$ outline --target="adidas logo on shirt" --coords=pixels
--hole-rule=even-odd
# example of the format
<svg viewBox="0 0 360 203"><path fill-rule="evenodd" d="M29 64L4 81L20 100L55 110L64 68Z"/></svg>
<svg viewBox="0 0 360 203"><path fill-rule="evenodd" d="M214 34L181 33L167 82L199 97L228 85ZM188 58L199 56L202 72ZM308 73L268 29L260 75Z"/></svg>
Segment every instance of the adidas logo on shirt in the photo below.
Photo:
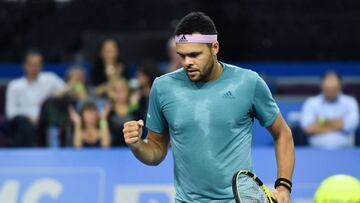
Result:
<svg viewBox="0 0 360 203"><path fill-rule="evenodd" d="M227 91L222 97L228 99L235 99L235 98L232 93L231 91Z"/></svg>

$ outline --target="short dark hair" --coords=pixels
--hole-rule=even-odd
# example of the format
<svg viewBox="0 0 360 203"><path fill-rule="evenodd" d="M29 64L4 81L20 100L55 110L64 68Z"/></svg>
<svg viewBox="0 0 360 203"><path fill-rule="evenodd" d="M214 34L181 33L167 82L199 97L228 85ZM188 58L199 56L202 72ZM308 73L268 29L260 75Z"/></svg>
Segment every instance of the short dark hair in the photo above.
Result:
<svg viewBox="0 0 360 203"><path fill-rule="evenodd" d="M201 34L208 35L216 35L217 31L215 25L213 21L210 17L206 15L202 12L192 12L183 17L177 25L175 31L175 35L188 34L192 34L197 32Z"/></svg>
<svg viewBox="0 0 360 203"><path fill-rule="evenodd" d="M24 55L23 59L23 63L24 61L25 63L28 58L29 57L34 55L38 55L42 57L43 57L42 53L37 49L33 48L28 50L27 50Z"/></svg>
<svg viewBox="0 0 360 203"><path fill-rule="evenodd" d="M321 77L321 82L322 84L324 80L329 76L335 76L339 81L341 85L342 83L342 78L336 71L332 70L325 72Z"/></svg>

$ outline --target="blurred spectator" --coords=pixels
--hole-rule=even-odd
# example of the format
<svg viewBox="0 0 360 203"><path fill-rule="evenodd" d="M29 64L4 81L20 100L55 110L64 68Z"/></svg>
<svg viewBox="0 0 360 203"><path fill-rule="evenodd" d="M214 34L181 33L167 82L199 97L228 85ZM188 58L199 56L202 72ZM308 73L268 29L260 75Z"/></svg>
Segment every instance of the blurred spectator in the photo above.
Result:
<svg viewBox="0 0 360 203"><path fill-rule="evenodd" d="M64 88L65 85L62 79L53 73L47 72L41 72L43 64L43 57L40 52L30 51L25 55L24 66L25 76L14 80L9 83L6 94L6 116L10 123L10 132L15 146L33 146L37 145L37 131L39 127L38 123L40 114L41 105L47 98L55 94Z"/></svg>
<svg viewBox="0 0 360 203"><path fill-rule="evenodd" d="M109 132L108 123L106 119L111 109L110 105L106 105L100 116L98 113L96 104L89 102L85 102L82 107L80 111L80 116L73 107L68 107L69 114L74 126L73 137L73 143L74 147L78 148L87 147L99 147L106 148L110 146L111 141Z"/></svg>
<svg viewBox="0 0 360 203"><path fill-rule="evenodd" d="M129 78L127 69L124 64L120 59L120 52L118 43L113 39L105 39L100 45L99 52L97 57L95 63L92 68L91 83L92 85L97 86L101 85L115 79L121 78L119 77Z"/></svg>
<svg viewBox="0 0 360 203"><path fill-rule="evenodd" d="M108 97L110 98L112 105L112 109L110 113L108 118L111 132L112 136L112 146L126 146L124 139L122 129L123 131L123 126L125 122L136 119L139 119L138 113L140 94L134 94L130 100L129 95L130 95L128 86L127 81L123 79L119 79L111 82L108 90Z"/></svg>
<svg viewBox="0 0 360 203"><path fill-rule="evenodd" d="M358 104L354 98L348 95L344 95L341 91L341 78L336 72L328 72L323 76L321 86L322 92L320 95L312 97L306 100L302 112L301 125L303 129L309 136L309 142L311 146L315 147L331 149L350 147L354 146L355 132L358 126L359 120Z"/></svg>
<svg viewBox="0 0 360 203"><path fill-rule="evenodd" d="M170 61L162 65L161 70L161 71L165 73L174 71L181 67L182 67L180 56L176 53L176 45L174 37L172 37L168 40L167 45L167 54L170 60Z"/></svg>
<svg viewBox="0 0 360 203"><path fill-rule="evenodd" d="M138 82L138 87L136 91L140 93L141 96L139 102L139 112L141 119L145 120L146 118L148 104L148 100L152 84L156 77L160 76L160 72L156 62L148 60L139 65L137 69L137 73L136 78Z"/></svg>
<svg viewBox="0 0 360 203"><path fill-rule="evenodd" d="M73 105L77 106L88 99L88 93L86 85L86 75L85 71L82 67L78 66L73 66L68 69L66 76L66 84L65 88L56 94L56 97L52 97L47 99L42 106L40 120L41 125L43 129L39 132L40 140L40 145L43 146L57 147L61 145L71 145L72 141L69 135L72 133L66 133L67 127L70 121L68 115L67 110L69 105Z"/></svg>
<svg viewBox="0 0 360 203"><path fill-rule="evenodd" d="M88 93L86 85L86 74L84 68L83 68L79 66L72 66L74 67L70 67L67 73L66 78L66 89L65 89L57 96L68 96L75 100L76 101L83 101L88 99Z"/></svg>

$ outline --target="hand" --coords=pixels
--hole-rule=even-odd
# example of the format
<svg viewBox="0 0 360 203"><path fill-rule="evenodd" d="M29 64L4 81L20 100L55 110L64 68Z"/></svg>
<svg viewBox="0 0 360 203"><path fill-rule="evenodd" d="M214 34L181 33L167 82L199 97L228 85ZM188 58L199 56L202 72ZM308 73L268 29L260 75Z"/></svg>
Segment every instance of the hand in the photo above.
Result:
<svg viewBox="0 0 360 203"><path fill-rule="evenodd" d="M144 121L142 120L138 120L140 121L130 121L125 123L124 126L123 132L125 141L129 146L133 148L137 148L139 146L141 138L142 133L142 129L144 125Z"/></svg>
<svg viewBox="0 0 360 203"><path fill-rule="evenodd" d="M140 100L142 95L141 94L140 90L136 90L130 97L130 104L135 104L139 103Z"/></svg>
<svg viewBox="0 0 360 203"><path fill-rule="evenodd" d="M81 118L79 114L78 114L74 108L75 107L70 106L68 107L68 111L71 121L76 125L80 125L81 123Z"/></svg>
<svg viewBox="0 0 360 203"><path fill-rule="evenodd" d="M29 116L29 120L32 125L32 126L37 127L38 127L38 123L39 123L37 119L30 117Z"/></svg>
<svg viewBox="0 0 360 203"><path fill-rule="evenodd" d="M280 203L290 203L291 201L290 196L290 192L285 188L281 186L277 187L273 193L276 198L277 202Z"/></svg>
<svg viewBox="0 0 360 203"><path fill-rule="evenodd" d="M101 116L102 119L107 119L108 116L112 109L112 107L111 103L107 103L103 109L100 116Z"/></svg>

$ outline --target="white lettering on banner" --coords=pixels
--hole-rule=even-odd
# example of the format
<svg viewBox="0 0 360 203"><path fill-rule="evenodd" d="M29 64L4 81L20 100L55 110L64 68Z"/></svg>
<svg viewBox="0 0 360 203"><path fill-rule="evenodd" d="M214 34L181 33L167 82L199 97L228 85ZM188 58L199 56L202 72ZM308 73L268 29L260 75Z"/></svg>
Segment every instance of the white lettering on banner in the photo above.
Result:
<svg viewBox="0 0 360 203"><path fill-rule="evenodd" d="M114 190L114 203L174 203L175 194L175 190L172 184L168 185L150 184L131 184L127 185L117 185Z"/></svg>
<svg viewBox="0 0 360 203"><path fill-rule="evenodd" d="M41 179L34 182L28 189L24 196L23 195L22 203L39 203L41 199L45 196L49 196L54 200L58 198L62 192L63 188L62 184L56 180L47 178L45 179Z"/></svg>
<svg viewBox="0 0 360 203"><path fill-rule="evenodd" d="M19 181L13 180L9 180L5 182L4 183L0 190L0 203L16 203L20 186L20 185Z"/></svg>

